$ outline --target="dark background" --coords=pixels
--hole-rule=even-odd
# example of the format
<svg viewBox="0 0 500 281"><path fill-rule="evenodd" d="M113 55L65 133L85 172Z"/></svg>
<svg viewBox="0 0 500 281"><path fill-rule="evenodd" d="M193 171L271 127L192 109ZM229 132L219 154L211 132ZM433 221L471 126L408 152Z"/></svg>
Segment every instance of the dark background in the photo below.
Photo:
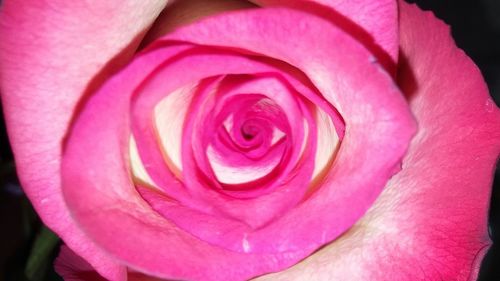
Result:
<svg viewBox="0 0 500 281"><path fill-rule="evenodd" d="M59 242L55 236L42 225L19 187L16 176L12 156L5 131L3 116L0 110L0 281L34 280L60 280L53 270L52 263L56 255ZM425 10L431 10L452 27L452 33L458 46L462 48L472 58L482 71L495 102L500 105L500 0L411 0ZM493 190L489 220L490 226L490 235L494 243L483 262L480 273L479 281L500 281L500 173L497 167Z"/></svg>

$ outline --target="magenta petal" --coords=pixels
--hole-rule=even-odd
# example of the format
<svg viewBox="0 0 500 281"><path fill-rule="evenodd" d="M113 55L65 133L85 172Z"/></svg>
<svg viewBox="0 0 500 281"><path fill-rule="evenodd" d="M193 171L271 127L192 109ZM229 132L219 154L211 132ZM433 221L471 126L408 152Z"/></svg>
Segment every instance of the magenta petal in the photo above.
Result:
<svg viewBox="0 0 500 281"><path fill-rule="evenodd" d="M388 180L396 171L402 157L406 151L409 140L416 129L404 98L390 77L376 62L374 57L349 36L320 18L293 10L274 8L260 10L229 13L223 16L211 18L180 29L164 37L164 40L171 39L191 42L200 44L247 50L263 55L282 60L298 68L306 74L329 102L339 111L346 123L346 132L334 166L327 175L322 186L309 199L257 233L248 237L258 245L262 242L260 235L266 233L279 241L275 244L277 248L299 249L308 245L332 240L352 225L366 210L373 202ZM290 228L297 221L301 221L300 227ZM316 233L311 229L323 229ZM273 42L273 44L265 44L261 42ZM301 28L289 28L293 25ZM289 46L293 41L293 49ZM238 34L237 38L231 34Z"/></svg>
<svg viewBox="0 0 500 281"><path fill-rule="evenodd" d="M487 217L494 167L500 151L500 111L491 99L484 81L478 69L462 50L458 49L450 35L449 27L434 17L432 13L419 10L416 6L400 1L400 18L402 62L399 72L399 82L409 100L419 126L419 132L412 142L401 172L395 175L370 211L348 233L302 262L286 271L266 276L258 280L340 280L351 275L353 280L387 280L387 275L393 280L450 280L465 281L476 280L481 262L491 243L487 228Z"/></svg>
<svg viewBox="0 0 500 281"><path fill-rule="evenodd" d="M184 205L203 212L233 218L257 228L300 201L307 188L307 184L313 167L309 164L307 167L300 169L287 185L276 192L250 200L241 200L212 190L192 176L185 177L186 188L182 188L176 179L159 176L156 181L165 188L166 193L180 202ZM178 56L168 65L159 70L148 83L144 83L141 95L136 99L137 116L132 120L142 120L146 113L141 111L151 107L162 97L164 92L169 92L180 84L226 72L226 73L267 72L276 70L267 64L242 55L237 55L233 53L217 51L207 53L206 48L194 48ZM163 163L159 153L152 153L151 145L143 148L148 157L145 162L145 166L151 166L151 170L156 169ZM262 232L257 239L263 241L252 250L261 252L270 247L276 248L279 242L268 239ZM206 233L205 231L182 217L169 217L184 228L189 227L193 233ZM184 157L184 165L190 172L195 166L193 157ZM168 58L171 51L167 49L159 52L163 55L151 56L152 61L163 61L158 57ZM223 244L231 239L217 236L217 232L212 232L212 238ZM120 89L108 95L112 101L115 94L123 98L121 93L132 91ZM143 74L145 67L138 63L137 70L144 78L149 74ZM141 122L138 126L147 128L149 122ZM146 136L149 131L141 129L140 136ZM161 79L169 76L176 76L176 80ZM237 232L240 240L244 236L243 232ZM196 73L190 70L194 64L197 68ZM113 120L119 117L106 117L101 118ZM128 74L137 78L137 74ZM156 159L153 166L151 159ZM116 116L122 116L125 114L121 113ZM237 247L242 248L241 242ZM314 145L307 148L314 149ZM270 242L274 246L267 246ZM293 81L292 77L287 81ZM247 233L251 230L247 227Z"/></svg>
<svg viewBox="0 0 500 281"><path fill-rule="evenodd" d="M127 62L137 45L143 31L156 18L167 1L142 2L132 1L38 1L32 0L20 1L4 0L0 8L0 84L3 108L13 150L15 155L17 170L24 190L44 222L62 238L71 248L90 262L104 276L112 280L124 280L125 268L110 258L81 232L70 216L60 190L60 176L61 143L78 102L86 90L96 86L119 66ZM111 59L113 63L102 69Z"/></svg>
<svg viewBox="0 0 500 281"><path fill-rule="evenodd" d="M137 85L149 76L155 64L164 62L171 56L170 49L174 47L154 49L140 56L122 72L114 77L90 99L75 122L68 139L62 166L64 195L76 220L94 241L129 266L146 273L165 278L228 280L241 280L267 272L280 270L300 260L325 243L332 240L352 225L373 202L398 164L414 131L413 123L405 102L388 74L374 62L373 57L351 37L322 19L292 10L280 9L263 9L228 14L192 25L164 38L164 44L180 39L202 44L217 45L235 50L249 49L253 52L280 59L302 70L345 119L346 131L336 164L327 177L324 185L305 202L265 227L252 232L243 233L239 238L241 252L210 244L191 235L157 213L140 197L131 179L128 161L128 152L130 94L136 91ZM246 56L233 56L230 60L214 54L202 56L195 54L167 62L161 71L154 73L144 88L160 83L166 93L200 78L221 74L221 68L235 74L242 70L241 66L251 67ZM298 24L301 29L290 29ZM297 176L299 183L303 176Z"/></svg>
<svg viewBox="0 0 500 281"><path fill-rule="evenodd" d="M134 93L133 89L128 88L137 85L147 77L156 63L166 61L171 55L170 48L148 52L133 63L120 75L114 77L91 99L77 121L68 142L63 163L63 188L68 204L72 208L73 214L96 242L105 247L131 267L146 273L165 278L204 279L208 276L214 280L227 279L243 279L265 272L273 271L288 266L313 250L311 247L302 249L303 252L258 254L233 252L204 242L181 229L152 210L150 206L139 196L129 176L130 172L127 163L128 139L128 120L127 116L130 100L124 93ZM163 88L167 93L178 84L183 85L191 81L194 75L211 76L210 72L196 72L188 71L193 64L208 71L214 60L218 59L216 55L202 56L198 55L172 62L163 72L168 77L177 74L178 79L162 80L170 83L170 87ZM229 64L219 66L229 72L238 71L245 60L235 56L230 60L225 59ZM239 247L242 248L242 230L239 234ZM189 75L183 75L178 69L185 69ZM207 266L206 260L211 260L211 266ZM95 153L87 154L90 147ZM187 217L188 222L194 223L191 217ZM161 82L161 75L156 80ZM214 72L221 71L215 67ZM221 223L216 227L224 227Z"/></svg>
<svg viewBox="0 0 500 281"><path fill-rule="evenodd" d="M208 52L207 48L194 48L176 56L173 54L185 47L180 46L175 48L171 47L151 54L149 59L157 64L170 57L170 63L156 71L148 83L144 83L141 94L132 102L134 107L132 120L133 130L137 138L138 147L146 158L143 159L144 164L149 171L153 179L170 196L185 205L200 211L233 217L255 227L265 224L275 216L297 203L307 187L308 179L307 174L311 172L313 167L309 165L306 169L300 169L300 176L294 177L293 182L289 182L287 188L283 188L278 192L254 199L251 203L247 200L239 200L209 189L198 183L191 176L184 180L189 181L185 189L179 180L169 173L160 153L155 153L155 140L151 127L151 115L148 114L165 93L172 91L184 83L190 83L194 80L219 74L223 72L232 74L272 72L277 71L275 67L257 59L229 52L217 51ZM130 85L150 76L149 72L156 67L138 62L137 73L128 75L132 76L129 80ZM124 91L130 93L133 89L121 89L108 96L119 95L122 99ZM290 74L287 80L296 87L301 85ZM193 159L186 157L183 165L194 167ZM176 76L176 80L168 80L161 77ZM260 240L268 240L265 235L261 235ZM109 118L113 120L119 117L106 117L102 115L104 119ZM190 227L196 230L195 224L189 223ZM192 66L196 66L196 72L191 71ZM172 69L171 65L176 65L175 62L181 66L176 66ZM306 92L306 87L302 85L302 90ZM123 112L116 116L124 116ZM307 149L314 149L312 145ZM292 192L298 189L302 191ZM224 241L219 236L219 240Z"/></svg>
<svg viewBox="0 0 500 281"><path fill-rule="evenodd" d="M413 254L426 252L428 259L421 262L426 277L456 280L468 280L476 278L481 260L485 253L485 246L490 244L488 233L487 220L494 166L500 151L500 112L489 95L487 87L477 67L454 43L448 27L438 20L429 12L424 13L415 6L400 1L400 18L402 59L399 82L410 102L410 106L417 120L420 129L411 146L402 171L390 184L390 188L401 190L392 212L411 219L418 230L414 237ZM447 266L434 271L437 257ZM406 236L416 229L401 229L400 236Z"/></svg>
<svg viewBox="0 0 500 281"><path fill-rule="evenodd" d="M283 155L275 155L281 158L280 164L276 167L274 175L270 175L269 183L261 181L249 182L248 187L254 186L255 192L258 189L265 191L277 186L274 182L283 182L286 178L286 176L296 164L301 152L300 150L304 137L304 124L301 111L297 99L301 96L279 79L268 74L268 77L261 75L261 77L257 77L234 84L231 88L229 92L225 93L223 97L218 97L217 100L222 102L232 94L239 93L256 93L261 92L270 99L274 100L278 105L285 110L288 121L285 121L290 129L285 129L288 135L286 141L288 148ZM193 154L198 163L208 162L208 158L204 160L200 158L206 158L206 149L209 140L213 137L213 133L206 129L207 123L209 124L217 121L204 115L211 115L212 110L205 106L198 105L192 112L194 116L198 110L204 108L196 123L192 118L187 121L187 126L192 132L185 131L185 142L186 147L193 146ZM233 130L239 131L243 117L241 113L245 113L244 109L237 111L234 115L234 123ZM238 168L238 163L229 163L230 168ZM205 144L198 144L197 139L206 139ZM225 105L225 109L232 111L231 103ZM247 165L243 170L247 172L252 171L250 166ZM233 100L242 102L245 100L241 97ZM223 171L228 174L237 172L238 171ZM260 167L257 162L254 171ZM187 172L192 173L192 169L187 168ZM194 176L185 176L186 180ZM260 194L269 193L269 191L260 193ZM227 153L224 157L230 156ZM247 100L247 102L252 102L252 100ZM194 122L194 127L190 125ZM232 162L237 162L235 158ZM249 206L244 207L246 210ZM245 95L251 97L251 95Z"/></svg>
<svg viewBox="0 0 500 281"><path fill-rule="evenodd" d="M366 1L354 0L252 0L250 1L264 7L276 6L292 8L319 16L333 23L362 43L381 63L387 69L392 73L395 71L395 67L398 60L398 53L399 47L398 43L397 6L397 1L391 0Z"/></svg>

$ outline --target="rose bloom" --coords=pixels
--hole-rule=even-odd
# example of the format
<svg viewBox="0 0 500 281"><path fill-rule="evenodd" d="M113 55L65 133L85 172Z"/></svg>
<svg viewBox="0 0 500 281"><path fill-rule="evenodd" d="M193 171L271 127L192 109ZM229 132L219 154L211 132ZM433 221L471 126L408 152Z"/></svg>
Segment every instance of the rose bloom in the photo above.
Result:
<svg viewBox="0 0 500 281"><path fill-rule="evenodd" d="M6 0L0 9L0 82L5 117L22 186L44 223L65 241L55 267L66 280L245 280L253 278L265 280L476 280L480 263L491 243L487 231L487 212L494 165L499 154L500 115L475 64L454 44L448 27L430 13L399 0L347 1L334 0L300 1L260 0L250 1L126 1Z"/></svg>

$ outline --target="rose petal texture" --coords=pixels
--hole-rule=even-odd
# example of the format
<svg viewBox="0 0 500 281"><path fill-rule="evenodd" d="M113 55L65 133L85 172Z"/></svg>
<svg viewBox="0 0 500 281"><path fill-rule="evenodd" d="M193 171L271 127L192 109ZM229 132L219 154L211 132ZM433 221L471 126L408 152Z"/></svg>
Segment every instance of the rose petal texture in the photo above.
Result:
<svg viewBox="0 0 500 281"><path fill-rule="evenodd" d="M491 99L481 74L473 63L455 44L451 37L449 27L436 19L432 13L422 11L416 6L400 1L400 33L401 61L398 72L398 82L408 99L419 126L418 134L413 140L408 153L403 162L403 170L391 179L386 188L366 215L346 234L297 265L285 271L261 277L256 280L356 280L387 280L388 276L393 280L476 280L481 262L491 244L487 229L488 205L495 163L499 154L500 128L500 112Z"/></svg>
<svg viewBox="0 0 500 281"><path fill-rule="evenodd" d="M252 2L264 7L279 6L292 8L306 11L332 21L338 26L362 43L379 61L390 73L394 73L398 57L398 44L397 1L389 0L370 1L358 0L316 0L312 1L308 0L252 0Z"/></svg>
<svg viewBox="0 0 500 281"><path fill-rule="evenodd" d="M157 38L171 31L177 26L195 21L205 16L228 10L250 8L251 2L262 7L284 7L308 12L331 22L354 37L366 47L391 74L395 73L398 56L398 35L397 12L397 1L391 0L381 0L368 2L363 0L314 0L253 0L249 1L217 0L208 4L202 0L186 0L176 2L170 9L166 9L160 16L146 38L146 43L152 42L152 38Z"/></svg>
<svg viewBox="0 0 500 281"><path fill-rule="evenodd" d="M168 34L138 56L128 67L108 81L84 106L69 134L63 161L63 192L73 215L84 230L94 241L131 268L160 278L219 280L241 280L290 266L348 229L374 201L390 177L396 172L416 127L405 101L392 79L365 48L343 31L320 17L291 9L270 8L228 13L201 21ZM322 185L305 200L268 224L256 228L244 223L245 219L221 214L208 208L196 209L196 204L186 205L192 202L217 202L220 195L196 185L195 176L184 177L185 189L168 172L155 177L163 180L174 201L160 193L144 196L150 202L163 196L161 206L149 205L139 195L131 179L128 157L130 126L146 139L149 131L140 129L142 113L135 107L145 108L190 82L221 75L257 73L269 73L277 64L283 73L289 73L293 66L302 71L321 92L325 100L336 108L346 122L345 135L334 166L327 174ZM199 88L201 97L217 79L211 79ZM242 201L225 199L227 203L239 208ZM191 160L183 152L183 164ZM271 208L281 201L271 200ZM283 191L295 186L284 184ZM145 167L157 168L148 162ZM192 196L186 200L186 192Z"/></svg>
<svg viewBox="0 0 500 281"><path fill-rule="evenodd" d="M2 94L2 102L9 135L16 161L16 165L22 186L44 223L61 236L67 245L88 261L103 276L112 280L122 280L126 278L126 269L98 248L75 224L68 211L60 189L60 167L62 148L61 144L76 107L87 89L91 91L119 67L126 63L135 50L144 32L166 5L166 1L158 0L144 2L138 1L59 1L3 1L0 11L0 90Z"/></svg>

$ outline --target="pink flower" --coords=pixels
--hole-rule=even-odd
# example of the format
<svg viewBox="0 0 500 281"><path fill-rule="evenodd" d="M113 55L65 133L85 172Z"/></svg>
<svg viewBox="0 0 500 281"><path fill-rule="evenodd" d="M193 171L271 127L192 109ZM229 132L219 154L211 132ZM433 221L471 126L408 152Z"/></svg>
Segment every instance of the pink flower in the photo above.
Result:
<svg viewBox="0 0 500 281"><path fill-rule="evenodd" d="M3 3L0 16L0 85L8 129L22 185L43 221L63 239L67 246L63 248L56 268L68 280L95 280L99 275L109 280L145 280L153 277L196 280L242 280L266 274L262 280L388 280L475 280L478 266L490 243L486 222L493 167L499 154L500 116L475 65L455 45L446 26L430 14L402 1L253 1L260 9L246 2L165 1L8 1Z"/></svg>

